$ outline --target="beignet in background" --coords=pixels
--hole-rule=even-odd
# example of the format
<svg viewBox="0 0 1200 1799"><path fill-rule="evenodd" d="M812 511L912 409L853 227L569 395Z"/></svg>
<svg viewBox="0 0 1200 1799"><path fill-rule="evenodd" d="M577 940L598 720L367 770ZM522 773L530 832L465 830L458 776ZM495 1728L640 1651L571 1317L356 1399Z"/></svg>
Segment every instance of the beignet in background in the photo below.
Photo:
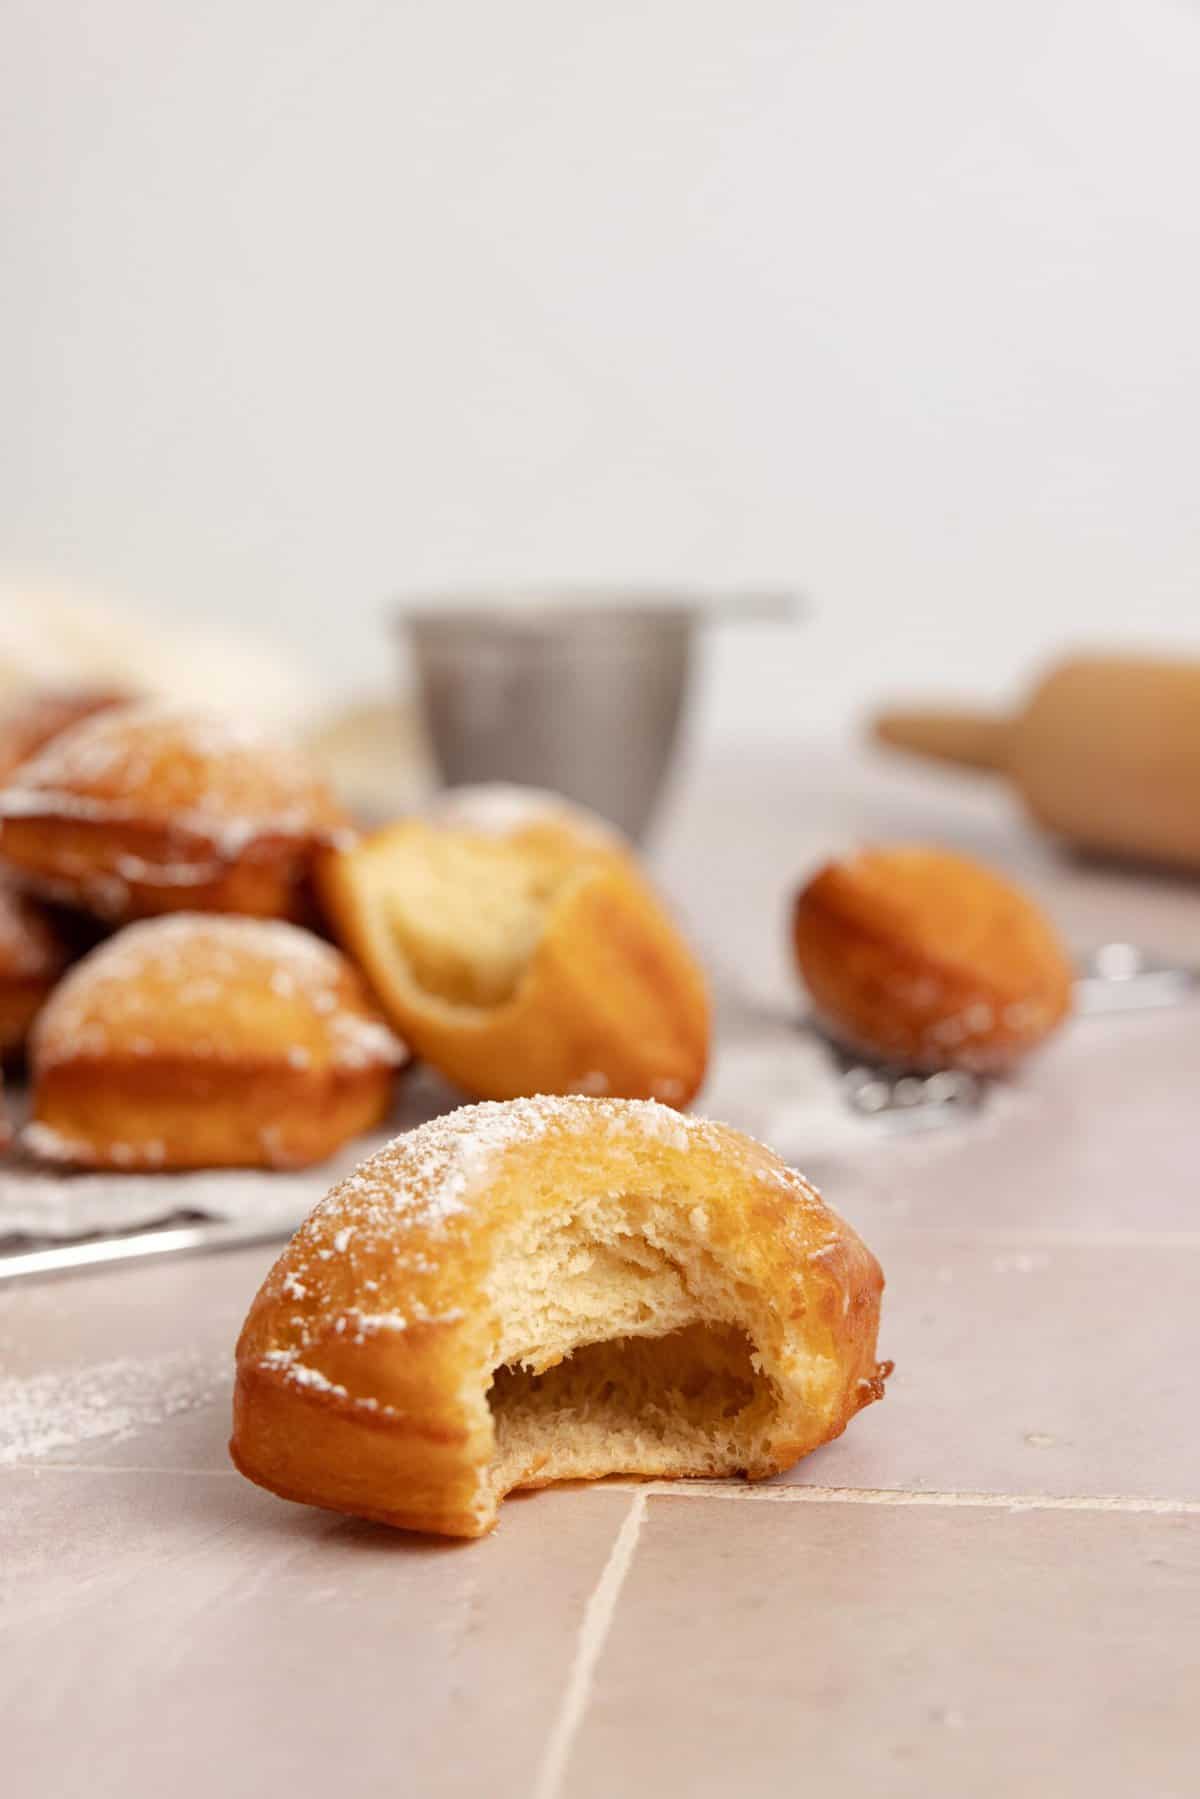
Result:
<svg viewBox="0 0 1200 1799"><path fill-rule="evenodd" d="M23 691L0 708L0 782L7 781L12 772L63 731L87 717L111 707L130 703L134 696L113 688L87 687L39 687Z"/></svg>
<svg viewBox="0 0 1200 1799"><path fill-rule="evenodd" d="M505 787L452 790L425 815L404 820L318 859L317 890L338 936L364 968L386 1012L418 1055L471 1095L496 1099L565 1092L651 1098L686 1106L702 1083L708 1055L709 1015L705 976L620 836L556 796Z"/></svg>
<svg viewBox="0 0 1200 1799"><path fill-rule="evenodd" d="M0 856L41 891L114 922L176 910L236 912L259 916L301 918L307 910L306 886L314 850L335 838L347 821L301 752L274 740L245 721L194 708L147 702L102 710L63 731L13 773L0 791Z"/></svg>
<svg viewBox="0 0 1200 1799"><path fill-rule="evenodd" d="M511 1489L618 1473L650 1477L771 1475L840 1433L858 1410L880 1397L889 1367L875 1360L882 1278L876 1259L798 1174L742 1134L644 1102L545 1098L468 1107L396 1139L335 1188L295 1235L256 1297L238 1343L232 1455L241 1472L280 1495L412 1529L469 1537L487 1532Z"/></svg>
<svg viewBox="0 0 1200 1799"><path fill-rule="evenodd" d="M36 1021L30 1042L33 1120L24 1133L25 1147L43 1159L82 1168L173 1169L233 1166L295 1167L321 1160L347 1139L376 1125L389 1110L394 1070L407 1053L376 1012L359 974L338 950L298 927L275 921L179 914L128 927L90 953L62 980Z"/></svg>
<svg viewBox="0 0 1200 1799"><path fill-rule="evenodd" d="M822 1022L839 1041L870 1056L920 1069L958 1067L980 1071L1005 1069L1042 1042L1070 1012L1073 968L1052 926L1035 902L1012 883L967 857L936 849L894 846L867 849L822 868L796 896L792 922L795 958Z"/></svg>
<svg viewBox="0 0 1200 1799"><path fill-rule="evenodd" d="M70 959L70 949L46 911L0 876L0 1062L20 1054L33 1021Z"/></svg>

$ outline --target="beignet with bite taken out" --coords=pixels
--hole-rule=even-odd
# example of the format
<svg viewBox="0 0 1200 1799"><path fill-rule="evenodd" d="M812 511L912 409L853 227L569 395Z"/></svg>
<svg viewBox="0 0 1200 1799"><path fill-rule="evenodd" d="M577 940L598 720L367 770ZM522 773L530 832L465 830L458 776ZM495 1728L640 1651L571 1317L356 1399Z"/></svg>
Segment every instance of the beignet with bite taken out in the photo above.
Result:
<svg viewBox="0 0 1200 1799"><path fill-rule="evenodd" d="M764 1147L725 1127L681 1116L658 1104L570 1097L470 1106L398 1138L334 1188L286 1248L254 1301L239 1341L231 1455L243 1474L280 1495L404 1528L472 1538L492 1528L502 1496L516 1488L616 1474L649 1477L770 1476L839 1434L860 1409L880 1397L889 1367L875 1359L882 1278L876 1259L805 1181Z"/></svg>
<svg viewBox="0 0 1200 1799"><path fill-rule="evenodd" d="M403 820L318 859L317 888L337 935L362 964L387 1014L419 1055L469 1094L494 1100L554 1092L657 1099L682 1108L694 1097L704 1077L709 1045L709 1010L704 974L623 840L609 827L554 795L501 786L451 790L427 814Z"/></svg>

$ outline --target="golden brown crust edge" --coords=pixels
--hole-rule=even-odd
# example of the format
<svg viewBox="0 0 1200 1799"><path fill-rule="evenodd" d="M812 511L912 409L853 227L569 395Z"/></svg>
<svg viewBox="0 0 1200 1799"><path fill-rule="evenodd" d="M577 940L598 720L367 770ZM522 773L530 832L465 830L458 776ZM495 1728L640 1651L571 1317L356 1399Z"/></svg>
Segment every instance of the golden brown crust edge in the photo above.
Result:
<svg viewBox="0 0 1200 1799"><path fill-rule="evenodd" d="M770 1476L840 1434L857 1411L881 1396L888 1368L875 1357L883 1274L869 1250L796 1174L759 1145L719 1126L677 1117L660 1107L574 1099L523 1102L525 1119L561 1107L533 1139L481 1150L470 1136L481 1113L488 1135L513 1107L471 1107L392 1145L331 1193L285 1250L256 1297L238 1342L232 1455L242 1473L281 1496L411 1529L460 1536L482 1535L495 1523L496 1499L485 1490L493 1427L481 1393L502 1326L484 1297L488 1268L507 1230L533 1208L553 1211L555 1192L570 1191L579 1203L623 1183L640 1193L665 1195L703 1231L705 1253L729 1263L747 1292L765 1297L756 1341L781 1374L781 1401L770 1439L753 1465L662 1469L665 1474ZM462 1155L445 1151L458 1132Z"/></svg>
<svg viewBox="0 0 1200 1799"><path fill-rule="evenodd" d="M947 852L882 849L826 865L795 895L791 924L795 961L821 1019L840 1041L864 1054L924 1069L959 1067L982 1071L1003 1071L1037 1046L1056 1029L1071 1009L1073 973L1068 957L1040 910L1019 888L970 860ZM973 909L993 918L995 927L982 942L967 947L956 941L956 916ZM890 894L879 890L894 866L895 886ZM858 872L863 863L871 864L872 879L863 881Z"/></svg>
<svg viewBox="0 0 1200 1799"><path fill-rule="evenodd" d="M52 991L55 982L51 978L35 976L19 977L0 977L0 1059L6 1062L19 1057L24 1047L34 1020Z"/></svg>
<svg viewBox="0 0 1200 1799"><path fill-rule="evenodd" d="M267 917L303 917L303 885L314 848L346 828L347 819L310 763L295 747L269 739L242 716L160 702L140 702L96 711L57 734L0 786L0 852L42 892L77 903L114 923L168 911L227 911Z"/></svg>
<svg viewBox="0 0 1200 1799"><path fill-rule="evenodd" d="M711 1027L707 985L700 966L629 855L594 850L551 902L541 937L512 999L487 1011L459 1008L420 993L397 967L382 896L374 890L366 843L319 856L315 873L317 892L338 936L364 968L386 1013L417 1054L466 1092L487 1100L581 1092L627 1098L655 1098L678 1108L688 1105L704 1083Z"/></svg>
<svg viewBox="0 0 1200 1799"><path fill-rule="evenodd" d="M113 924L179 911L224 913L308 923L313 915L307 886L313 857L329 838L264 832L253 835L235 854L225 850L213 835L143 823L75 819L50 812L0 819L0 854L20 873L32 889L50 899L78 906Z"/></svg>
<svg viewBox="0 0 1200 1799"><path fill-rule="evenodd" d="M115 688L49 687L25 691L0 709L0 783L5 782L11 774L55 737L96 712L129 704L136 698L131 692Z"/></svg>
<svg viewBox="0 0 1200 1799"><path fill-rule="evenodd" d="M184 1057L80 1057L36 1075L31 1122L24 1131L25 1147L40 1160L74 1168L125 1170L190 1170L210 1168L299 1169L326 1159L342 1144L382 1123L390 1110L394 1071L390 1067L302 1070L271 1059L230 1058L201 1065Z"/></svg>
<svg viewBox="0 0 1200 1799"><path fill-rule="evenodd" d="M57 923L37 901L14 887L0 875L0 1060L15 1059L22 1051L32 1022L71 959L70 947Z"/></svg>

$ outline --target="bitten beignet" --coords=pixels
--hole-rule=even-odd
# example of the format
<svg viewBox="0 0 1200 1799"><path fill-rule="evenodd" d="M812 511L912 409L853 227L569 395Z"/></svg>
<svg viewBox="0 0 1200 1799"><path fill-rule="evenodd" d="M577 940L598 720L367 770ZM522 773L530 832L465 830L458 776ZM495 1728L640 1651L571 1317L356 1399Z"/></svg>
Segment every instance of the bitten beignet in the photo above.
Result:
<svg viewBox="0 0 1200 1799"><path fill-rule="evenodd" d="M229 1166L297 1167L321 1160L347 1139L377 1124L388 1111L394 1070L407 1053L375 1011L359 974L339 951L298 927L275 921L179 914L128 927L85 957L62 981L36 1020L30 1043L33 1119L23 1135L26 1148L43 1159L84 1168L175 1169Z"/></svg>
<svg viewBox="0 0 1200 1799"><path fill-rule="evenodd" d="M981 1071L1005 1068L1044 1040L1070 1011L1073 979L1069 959L1045 915L1019 888L969 858L933 848L892 847L871 849L825 866L796 897L792 922L796 961L822 1021L839 1041L869 1055L921 1069L957 1067Z"/></svg>
<svg viewBox="0 0 1200 1799"><path fill-rule="evenodd" d="M69 960L69 948L46 913L37 903L0 878L0 1061L16 1055L24 1045L30 1026Z"/></svg>
<svg viewBox="0 0 1200 1799"><path fill-rule="evenodd" d="M318 860L317 889L339 937L362 964L386 1012L419 1055L471 1095L496 1099L565 1092L652 1098L683 1107L701 1086L708 1056L709 1014L704 975L622 840L606 826L555 797L507 787L451 791L429 814L397 823Z"/></svg>
<svg viewBox="0 0 1200 1799"><path fill-rule="evenodd" d="M347 821L300 751L277 743L244 721L197 709L141 702L100 711L65 730L19 768L0 791L0 855L40 890L114 922L176 910L232 912L267 917L301 918L306 910L305 886L314 850L335 839Z"/></svg>
<svg viewBox="0 0 1200 1799"><path fill-rule="evenodd" d="M241 1472L280 1495L412 1529L469 1537L487 1532L507 1491L617 1473L646 1477L769 1476L840 1433L858 1410L881 1396L889 1366L875 1360L882 1276L875 1258L805 1181L762 1146L726 1127L680 1116L660 1104L571 1097L470 1106L397 1139L332 1190L284 1251L256 1297L238 1343L232 1455Z"/></svg>

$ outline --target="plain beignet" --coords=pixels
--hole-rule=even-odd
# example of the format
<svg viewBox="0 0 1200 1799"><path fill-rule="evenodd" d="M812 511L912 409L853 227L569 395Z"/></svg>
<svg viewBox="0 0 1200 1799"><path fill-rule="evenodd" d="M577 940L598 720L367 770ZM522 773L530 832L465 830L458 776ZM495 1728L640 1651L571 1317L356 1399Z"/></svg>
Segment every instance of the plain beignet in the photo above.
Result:
<svg viewBox="0 0 1200 1799"><path fill-rule="evenodd" d="M81 720L105 709L130 703L135 696L115 689L79 687L51 687L24 690L0 709L0 783L7 782L13 771L37 753L54 738Z"/></svg>
<svg viewBox="0 0 1200 1799"><path fill-rule="evenodd" d="M344 816L304 756L244 720L197 708L146 702L100 710L58 734L0 787L0 856L40 891L114 922L172 911L219 912L297 919L307 915L307 882L313 853L345 830Z"/></svg>
<svg viewBox="0 0 1200 1799"><path fill-rule="evenodd" d="M1013 883L966 856L915 845L869 848L821 868L795 898L792 923L795 959L823 1023L838 1040L861 1053L922 1070L958 1067L981 1071L1004 1070L1042 1042L1071 1011L1073 975L1070 961L1050 923L1035 902Z"/></svg>
<svg viewBox="0 0 1200 1799"><path fill-rule="evenodd" d="M395 1526L467 1537L487 1532L507 1491L617 1473L660 1478L774 1474L840 1433L858 1410L881 1396L888 1367L875 1360L882 1274L873 1256L805 1181L764 1147L726 1127L682 1116L658 1104L572 1097L470 1106L397 1139L333 1189L286 1248L255 1299L238 1344L232 1456L242 1473L284 1497L363 1515Z"/></svg>
<svg viewBox="0 0 1200 1799"><path fill-rule="evenodd" d="M709 1016L706 982L697 963L621 837L556 796L505 787L451 790L428 813L385 828L317 860L317 889L339 937L361 963L388 1015L419 1055L469 1094L494 1099L567 1092L654 1099L685 1106L700 1087L708 1056Z"/></svg>
<svg viewBox="0 0 1200 1799"><path fill-rule="evenodd" d="M337 949L298 927L277 921L178 913L126 927L70 970L39 1014L30 1039L33 1117L23 1136L26 1148L44 1160L81 1167L168 1169L238 1166L295 1167L321 1160L347 1139L377 1124L389 1109L394 1071L407 1053L376 1012L358 972Z"/></svg>

